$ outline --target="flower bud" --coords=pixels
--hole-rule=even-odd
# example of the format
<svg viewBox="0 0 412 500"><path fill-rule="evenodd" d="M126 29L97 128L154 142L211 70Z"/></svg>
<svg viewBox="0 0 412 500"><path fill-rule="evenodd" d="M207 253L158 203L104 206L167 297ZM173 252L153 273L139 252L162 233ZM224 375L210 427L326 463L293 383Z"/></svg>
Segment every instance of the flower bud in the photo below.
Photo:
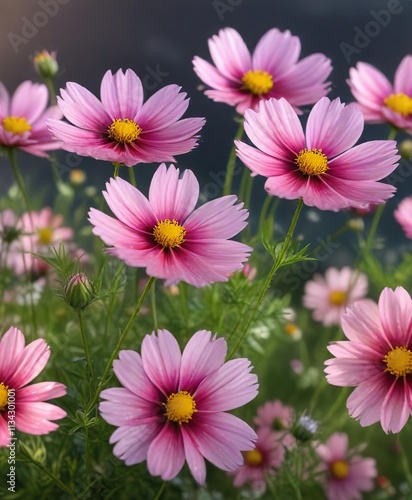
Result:
<svg viewBox="0 0 412 500"><path fill-rule="evenodd" d="M304 442L310 441L316 433L318 429L319 422L314 420L307 415L302 415L299 419L294 425L292 431L293 436L298 440Z"/></svg>
<svg viewBox="0 0 412 500"><path fill-rule="evenodd" d="M92 302L94 298L94 289L92 284L89 280L86 275L82 273L79 273L72 276L64 287L63 292L63 296L66 302L72 307L76 309L82 309Z"/></svg>
<svg viewBox="0 0 412 500"><path fill-rule="evenodd" d="M412 140L408 139L406 139L399 143L399 151L403 159L410 160L412 157Z"/></svg>
<svg viewBox="0 0 412 500"><path fill-rule="evenodd" d="M49 53L48 51L44 50L41 52L36 54L34 58L34 65L36 72L40 75L45 79L52 78L57 74L58 70L58 64L56 60L56 52Z"/></svg>

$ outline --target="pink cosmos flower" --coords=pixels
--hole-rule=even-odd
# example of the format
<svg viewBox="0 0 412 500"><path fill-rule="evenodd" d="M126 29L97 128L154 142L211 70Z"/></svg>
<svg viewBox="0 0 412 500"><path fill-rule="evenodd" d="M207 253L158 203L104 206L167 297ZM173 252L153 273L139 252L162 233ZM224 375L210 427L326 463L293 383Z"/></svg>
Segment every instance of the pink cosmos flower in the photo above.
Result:
<svg viewBox="0 0 412 500"><path fill-rule="evenodd" d="M66 388L63 384L55 382L42 382L27 386L44 368L50 356L49 347L43 339L38 339L25 346L25 337L19 329L12 326L3 336L0 341L0 446L7 446L11 440L11 435L9 429L14 428L14 423L17 430L30 434L37 435L47 434L57 429L58 425L51 421L60 419L66 416L66 412L60 408L44 401L66 395Z"/></svg>
<svg viewBox="0 0 412 500"><path fill-rule="evenodd" d="M412 55L408 55L403 58L396 71L393 86L386 77L386 76L373 66L367 63L359 62L356 67L350 69L348 83L360 109L367 123L377 123L388 122L400 129L405 129L412 134L412 81L411 77L412 69Z"/></svg>
<svg viewBox="0 0 412 500"><path fill-rule="evenodd" d="M244 453L244 463L235 472L229 474L234 476L233 483L235 487L241 487L250 482L252 489L258 493L263 494L266 489L266 476L274 476L284 461L285 451L284 447L280 442L276 433L271 432L269 428L262 428L257 430L258 439L256 443L256 447L252 450Z"/></svg>
<svg viewBox="0 0 412 500"><path fill-rule="evenodd" d="M381 293L378 304L370 300L362 300L352 305L342 317L342 329L349 340L336 342L330 345L327 349L336 357L325 362L327 379L330 384L340 386L357 386L346 402L350 416L360 421L361 426L368 426L380 421L384 431L396 433L402 429L412 412L412 389L410 376L412 372L412 301L405 288L399 287L394 291L386 287Z"/></svg>
<svg viewBox="0 0 412 500"><path fill-rule="evenodd" d="M49 119L49 127L54 137L62 142L62 148L68 151L102 160L119 163L129 166L144 162L176 161L174 156L189 152L197 145L197 133L204 124L204 118L194 118L180 119L187 109L189 101L178 85L169 85L159 90L143 104L143 88L141 79L129 68L124 74L120 69L114 75L108 70L104 76L100 88L101 101L83 87L73 82L68 83L58 99L58 103L64 115L72 124Z"/></svg>
<svg viewBox="0 0 412 500"><path fill-rule="evenodd" d="M235 107L238 113L243 114L249 108L256 109L260 100L285 97L296 110L301 106L314 103L328 93L330 82L324 82L332 70L331 61L323 54L313 54L299 61L301 49L300 39L288 31L282 32L277 29L271 29L260 40L252 56L240 34L232 28L225 28L208 40L210 53L215 66L197 56L193 59L194 69L199 78L212 89L204 93L216 102L223 102Z"/></svg>
<svg viewBox="0 0 412 500"><path fill-rule="evenodd" d="M166 330L158 330L157 334L146 335L142 343L141 356L132 350L122 350L113 365L114 372L124 387L102 390L101 397L107 401L101 402L99 407L102 417L110 424L118 427L109 440L115 444L113 452L129 466L146 460L150 475L161 476L163 480L170 480L179 473L186 460L193 476L198 483L204 484L206 476L205 458L219 468L228 471L237 469L243 462L241 451L248 451L254 448L257 437L254 431L240 419L226 412L250 402L257 394L258 385L256 375L252 374L249 359L236 359L224 362L228 345L223 338L218 339L207 331L197 331L187 344L182 354L174 336Z"/></svg>
<svg viewBox="0 0 412 500"><path fill-rule="evenodd" d="M341 270L331 267L326 270L324 277L318 274L315 275L313 280L307 282L305 286L305 290L303 298L303 306L313 310L313 319L321 322L326 326L340 324L342 315L348 306L358 300L364 298L368 290L368 280L366 275L353 270L349 267L343 267Z"/></svg>
<svg viewBox="0 0 412 500"><path fill-rule="evenodd" d="M59 149L60 147L59 142L52 138L46 126L46 121L49 117L57 120L63 117L58 105L47 108L48 98L48 91L46 85L25 81L19 85L11 99L9 94L3 84L0 81L0 145L8 147L16 147L36 156L45 157L49 156L44 151Z"/></svg>
<svg viewBox="0 0 412 500"><path fill-rule="evenodd" d="M405 233L407 237L412 239L412 195L403 199L399 204L397 208L394 213L394 217L401 226Z"/></svg>
<svg viewBox="0 0 412 500"><path fill-rule="evenodd" d="M239 242L229 240L245 227L248 213L243 207L243 203L236 204L237 198L232 195L213 200L194 210L199 196L199 184L192 171L186 169L180 179L178 169L171 165L167 168L163 163L154 174L150 187L148 199L129 183L118 177L106 184L107 191L102 193L116 218L110 217L92 207L89 213L89 220L95 226L93 232L107 244L113 246L107 252L125 261L127 265L135 267L145 267L148 275L167 280L168 285L183 281L198 287L214 282L227 281L229 273L241 269L243 264L248 258L251 248Z"/></svg>
<svg viewBox="0 0 412 500"><path fill-rule="evenodd" d="M318 454L323 461L318 470L326 473L324 480L328 500L361 500L363 492L373 491L374 487L374 479L377 475L376 461L372 458L364 458L355 454L348 450L348 435L338 432L331 435L324 445L319 445L316 450Z"/></svg>
<svg viewBox="0 0 412 500"><path fill-rule="evenodd" d="M280 400L275 400L273 401L268 401L257 409L257 414L254 420L255 425L259 427L266 427L277 431L291 428L293 423L294 413L293 408L283 404Z"/></svg>
<svg viewBox="0 0 412 500"><path fill-rule="evenodd" d="M349 207L362 208L371 203L381 203L393 195L396 189L391 185L375 182L388 175L396 168L399 159L395 141L372 141L354 146L362 132L364 124L362 114L354 104L345 106L338 98L332 101L325 97L315 104L308 117L305 137L300 121L292 107L285 99L264 101L260 103L258 113L248 109L245 115L245 129L248 136L258 149L236 140L237 155L253 173L268 177L265 187L269 194L283 198L292 199L302 198L305 204L324 210L338 210Z"/></svg>

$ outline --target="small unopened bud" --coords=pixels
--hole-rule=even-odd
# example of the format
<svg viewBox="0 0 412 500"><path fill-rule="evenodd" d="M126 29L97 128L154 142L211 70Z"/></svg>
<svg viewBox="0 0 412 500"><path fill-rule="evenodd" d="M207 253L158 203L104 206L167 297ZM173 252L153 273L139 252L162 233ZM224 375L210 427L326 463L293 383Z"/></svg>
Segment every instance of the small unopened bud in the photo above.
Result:
<svg viewBox="0 0 412 500"><path fill-rule="evenodd" d="M311 440L317 432L319 423L311 418L307 415L302 415L299 419L294 425L292 429L292 433L295 438L303 442L306 442Z"/></svg>
<svg viewBox="0 0 412 500"><path fill-rule="evenodd" d="M69 280L65 286L63 291L66 302L72 307L76 309L82 309L92 302L95 296L94 293L94 289L92 284L87 277L87 276L82 273L79 273L72 276Z"/></svg>
<svg viewBox="0 0 412 500"><path fill-rule="evenodd" d="M72 169L69 175L69 179L72 184L76 186L77 186L81 185L85 183L87 179L87 176L85 171L81 169Z"/></svg>
<svg viewBox="0 0 412 500"><path fill-rule="evenodd" d="M48 51L44 50L41 52L36 54L34 58L34 66L36 71L40 75L45 79L52 78L57 74L58 70L58 64L56 60L56 52L49 53Z"/></svg>
<svg viewBox="0 0 412 500"><path fill-rule="evenodd" d="M354 231L357 232L362 232L365 226L364 222L362 218L358 217L359 218L355 218L349 219L348 223L347 223L349 228Z"/></svg>
<svg viewBox="0 0 412 500"><path fill-rule="evenodd" d="M412 140L408 139L406 139L399 143L399 151L403 159L409 160L412 159Z"/></svg>

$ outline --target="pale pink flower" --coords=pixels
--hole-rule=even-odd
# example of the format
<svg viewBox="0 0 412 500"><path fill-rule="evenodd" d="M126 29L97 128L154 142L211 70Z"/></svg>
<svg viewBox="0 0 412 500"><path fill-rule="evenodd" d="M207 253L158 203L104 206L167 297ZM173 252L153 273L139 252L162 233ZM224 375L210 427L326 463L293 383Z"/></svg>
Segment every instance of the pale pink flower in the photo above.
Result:
<svg viewBox="0 0 412 500"><path fill-rule="evenodd" d="M336 342L330 345L327 349L336 357L325 362L327 379L330 384L340 386L357 386L346 402L350 416L359 420L362 426L368 426L380 421L384 431L397 433L404 427L412 411L412 387L410 377L412 373L412 301L407 291L401 286L394 291L386 287L381 293L378 304L370 300L362 300L352 305L342 317L342 329L349 340Z"/></svg>
<svg viewBox="0 0 412 500"><path fill-rule="evenodd" d="M102 193L116 218L111 217L93 208L89 211L89 220L95 226L93 230L94 234L101 237L106 244L112 246L107 252L125 261L127 265L135 267L145 267L148 275L167 280L168 285L183 281L198 287L214 282L227 281L229 273L242 269L242 265L248 258L251 248L239 242L228 240L245 228L248 212L243 208L243 203L236 204L237 196L230 195L210 201L195 210L199 195L199 184L192 171L186 169L180 179L178 169L171 165L167 168L163 163L155 173L151 182L148 199L129 183L118 177L106 184L107 191Z"/></svg>
<svg viewBox="0 0 412 500"><path fill-rule="evenodd" d="M205 94L215 101L235 106L238 113L243 114L247 108L256 109L259 102L271 98L286 98L298 112L298 107L314 103L329 92L330 82L325 82L332 70L331 61L324 54L316 53L299 60L301 45L299 37L291 35L290 31L282 32L275 28L268 31L260 40L252 56L244 41L238 32L230 27L221 30L208 41L210 53L215 66L197 56L193 59L194 69L199 78L213 90L206 90Z"/></svg>
<svg viewBox="0 0 412 500"><path fill-rule="evenodd" d="M12 326L3 336L0 341L0 446L7 446L11 441L12 436L9 429L14 430L14 423L16 429L22 432L35 435L47 434L57 429L58 425L51 421L60 419L66 416L66 412L60 408L44 401L66 395L66 386L56 382L44 382L28 385L44 368L50 356L49 347L43 339L38 339L25 346L25 338L21 331Z"/></svg>
<svg viewBox="0 0 412 500"><path fill-rule="evenodd" d="M324 445L319 445L316 450L323 463L319 466L318 471L325 473L323 480L326 489L326 493L328 500L362 500L362 493L374 490L374 479L377 475L376 461L372 458L365 458L355 454L348 449L348 435L336 432L330 436Z"/></svg>
<svg viewBox="0 0 412 500"><path fill-rule="evenodd" d="M325 97L316 103L309 115L306 127L306 138L298 117L292 107L285 99L264 101L260 103L258 112L248 110L245 114L245 132L258 149L239 141L235 141L238 156L253 173L268 177L265 187L269 194L283 198L292 199L302 198L305 204L324 210L338 210L349 207L363 208L370 203L381 203L392 196L396 190L392 185L376 182L390 174L397 166L399 158L395 141L372 141L354 146L363 131L364 122L362 114L354 104L346 105L336 99L332 101Z"/></svg>
<svg viewBox="0 0 412 500"><path fill-rule="evenodd" d="M341 270L331 267L326 270L324 277L318 274L315 275L313 280L309 281L305 284L305 289L303 299L303 303L304 307L314 310L312 316L314 320L322 322L326 326L340 324L342 315L345 311L347 306L366 296L368 289L368 280L365 274L353 270L349 267L343 267Z"/></svg>
<svg viewBox="0 0 412 500"><path fill-rule="evenodd" d="M47 118L61 119L62 114L58 106L47 107L49 94L46 85L35 83L29 81L25 81L18 86L11 99L4 85L0 81L0 145L18 148L31 154L42 157L47 157L46 151L51 150L55 150L60 148L59 142L52 137L46 125Z"/></svg>
<svg viewBox="0 0 412 500"><path fill-rule="evenodd" d="M353 95L358 101L357 105L363 114L366 123L377 123L388 122L400 129L405 129L412 134L412 55L407 55L401 61L396 71L393 86L384 74L373 66L367 63L359 62L355 68L351 68L349 72L350 77L347 81L351 89Z"/></svg>
<svg viewBox="0 0 412 500"><path fill-rule="evenodd" d="M399 204L397 208L394 213L395 218L402 228L405 233L406 237L412 239L412 195L403 199Z"/></svg>
<svg viewBox="0 0 412 500"><path fill-rule="evenodd" d="M294 416L294 412L292 407L285 405L279 400L272 401L268 401L258 408L256 417L254 418L254 422L257 427L266 427L278 431L291 428L293 423Z"/></svg>
<svg viewBox="0 0 412 500"><path fill-rule="evenodd" d="M205 458L217 467L226 471L236 470L243 462L241 451L253 450L257 437L255 432L242 420L226 412L250 402L258 393L257 375L252 374L249 360L243 358L231 360L225 363L227 344L223 338L218 339L209 332L204 330L195 333L186 346L182 354L174 336L166 330L158 330L157 334L146 335L142 341L141 355L131 350L120 351L118 360L113 363L114 372L123 386L102 391L101 397L106 400L100 403L99 409L103 418L110 424L118 427L110 438L110 443L116 443L112 452L129 466L146 460L149 473L154 476L161 476L163 480L171 480L179 473L186 461L195 480L203 485L206 477Z"/></svg>
<svg viewBox="0 0 412 500"><path fill-rule="evenodd" d="M258 439L254 449L243 453L244 459L244 463L235 472L229 474L234 476L233 483L235 487L241 487L248 483L250 483L253 490L262 495L266 489L266 476L274 476L282 464L285 456L285 448L280 442L278 434L265 427L257 430Z"/></svg>
<svg viewBox="0 0 412 500"><path fill-rule="evenodd" d="M178 85L169 85L159 90L143 104L143 88L141 79L130 68L124 73L119 69L114 75L108 70L104 76L100 88L101 101L86 89L76 83L68 82L58 98L58 103L64 115L72 124L49 119L49 127L54 137L62 142L62 148L68 151L102 160L120 163L130 167L138 163L145 163L169 161L175 161L174 156L189 152L197 145L198 136L194 135L204 126L204 118L192 118L180 119L188 107L189 101Z"/></svg>

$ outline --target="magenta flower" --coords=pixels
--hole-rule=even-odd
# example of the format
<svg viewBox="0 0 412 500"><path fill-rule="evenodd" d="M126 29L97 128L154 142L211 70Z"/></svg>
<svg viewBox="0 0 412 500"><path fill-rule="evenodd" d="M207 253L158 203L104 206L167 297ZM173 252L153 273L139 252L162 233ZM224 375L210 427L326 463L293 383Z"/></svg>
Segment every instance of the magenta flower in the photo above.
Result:
<svg viewBox="0 0 412 500"><path fill-rule="evenodd" d="M3 84L0 81L0 145L8 147L18 148L36 156L45 157L49 156L44 151L60 149L60 144L51 135L46 126L46 119L51 118L58 120L63 116L57 105L47 108L48 100L48 91L46 85L25 81L18 86L10 101L10 96Z"/></svg>
<svg viewBox="0 0 412 500"><path fill-rule="evenodd" d="M324 481L328 500L361 500L363 492L373 491L374 487L374 479L377 475L376 463L373 458L365 458L353 454L353 451L348 451L348 435L338 432L331 435L324 445L319 445L316 450L323 462L319 467L319 471L325 472Z"/></svg>
<svg viewBox="0 0 412 500"><path fill-rule="evenodd" d="M102 417L110 424L118 427L110 438L110 443L115 443L113 452L129 466L146 460L150 475L161 476L163 480L170 480L178 474L186 461L194 478L199 484L204 484L206 476L205 458L217 467L226 471L236 470L243 462L241 451L253 450L257 436L249 426L237 417L226 412L250 402L258 393L257 375L252 374L249 359L236 359L224 362L228 345L223 338L217 339L207 331L197 331L187 344L182 355L175 337L166 330L159 330L157 334L146 335L142 343L141 356L132 350L122 350L113 365L114 372L124 387L102 390L101 397L107 401L101 402L99 407Z"/></svg>
<svg viewBox="0 0 412 500"><path fill-rule="evenodd" d="M169 85L159 90L143 104L143 88L140 78L129 68L124 74L120 69L114 75L109 71L104 75L101 85L101 101L83 87L73 82L68 83L58 99L58 103L64 115L73 125L60 121L52 120L48 122L52 134L62 142L62 148L68 151L102 160L119 163L130 166L140 163L175 161L174 156L189 152L197 145L197 133L204 124L204 118L194 118L180 119L187 109L189 101L178 85Z"/></svg>
<svg viewBox="0 0 412 500"><path fill-rule="evenodd" d="M367 63L359 62L356 67L350 69L348 83L351 89L353 95L358 102L357 104L364 116L365 122L370 123L377 123L388 122L400 129L405 129L412 134L412 82L411 78L412 68L412 55L408 55L403 58L396 71L393 86L386 77L386 76L373 66Z"/></svg>
<svg viewBox="0 0 412 500"><path fill-rule="evenodd" d="M410 376L412 372L412 301L405 288L399 287L394 291L386 287L381 293L378 304L370 300L362 300L352 305L342 317L342 329L349 340L332 343L327 349L336 357L325 362L327 379L330 384L340 386L357 386L346 402L350 416L360 421L361 426L368 426L380 421L384 431L396 433L400 431L407 421L412 410L412 389Z"/></svg>
<svg viewBox="0 0 412 500"><path fill-rule="evenodd" d="M337 99L331 101L324 96L312 109L308 118L305 137L300 121L292 107L285 99L264 101L260 103L258 113L248 109L245 115L245 129L248 136L258 149L236 140L237 155L253 173L268 177L265 187L269 194L282 198L293 199L302 198L305 204L324 210L338 210L349 207L362 208L371 203L381 203L393 195L396 189L391 185L375 182L389 175L397 166L399 158L395 141L371 141L354 147L362 132L364 124L362 114L353 104L346 106Z"/></svg>
<svg viewBox="0 0 412 500"><path fill-rule="evenodd" d="M313 310L313 319L321 322L326 326L340 324L342 315L348 306L366 296L368 289L368 280L365 274L353 270L349 267L343 267L341 270L331 267L326 270L324 277L318 274L315 275L313 280L309 281L305 284L305 290L303 298L303 306Z"/></svg>
<svg viewBox="0 0 412 500"><path fill-rule="evenodd" d="M298 112L298 107L314 103L328 93L330 82L324 82L332 70L331 61L323 54L313 54L299 61L301 49L300 39L287 31L281 32L277 29L271 29L260 40L252 56L240 34L232 28L225 28L208 40L210 53L215 66L197 56L193 59L194 69L199 78L212 89L204 93L216 102L223 102L235 107L238 113L243 114L249 108L256 109L261 100L285 97Z"/></svg>
<svg viewBox="0 0 412 500"><path fill-rule="evenodd" d="M406 237L412 239L412 195L403 199L399 204L397 208L394 213L395 218L402 228L405 233Z"/></svg>
<svg viewBox="0 0 412 500"><path fill-rule="evenodd" d="M243 264L248 258L251 248L239 242L227 240L245 228L248 212L243 208L243 203L236 204L237 198L232 195L213 200L194 210L199 196L199 184L193 172L187 169L179 179L179 170L172 165L167 169L163 163L154 174L150 187L148 199L139 191L127 182L118 177L106 184L107 191L103 193L108 204L116 218L112 218L93 208L89 211L89 220L95 226L93 232L107 244L113 246L106 251L134 267L145 267L148 275L167 280L168 285L183 281L198 287L214 282L227 281L229 273L241 269Z"/></svg>
<svg viewBox="0 0 412 500"><path fill-rule="evenodd" d="M66 412L60 408L44 401L66 395L66 388L63 384L55 382L41 382L27 386L44 368L50 356L49 347L43 339L38 339L25 346L25 338L21 331L12 326L3 336L0 341L0 446L7 446L11 440L10 430L16 429L29 434L38 435L46 434L57 429L58 425L51 421L60 419L66 416Z"/></svg>
<svg viewBox="0 0 412 500"><path fill-rule="evenodd" d="M266 476L274 476L284 461L285 451L284 447L279 439L278 433L271 432L269 428L261 428L257 430L258 439L254 449L243 453L244 457L244 463L233 473L229 474L235 477L233 483L235 487L241 487L248 483L250 483L253 490L260 494L264 493L266 489Z"/></svg>

